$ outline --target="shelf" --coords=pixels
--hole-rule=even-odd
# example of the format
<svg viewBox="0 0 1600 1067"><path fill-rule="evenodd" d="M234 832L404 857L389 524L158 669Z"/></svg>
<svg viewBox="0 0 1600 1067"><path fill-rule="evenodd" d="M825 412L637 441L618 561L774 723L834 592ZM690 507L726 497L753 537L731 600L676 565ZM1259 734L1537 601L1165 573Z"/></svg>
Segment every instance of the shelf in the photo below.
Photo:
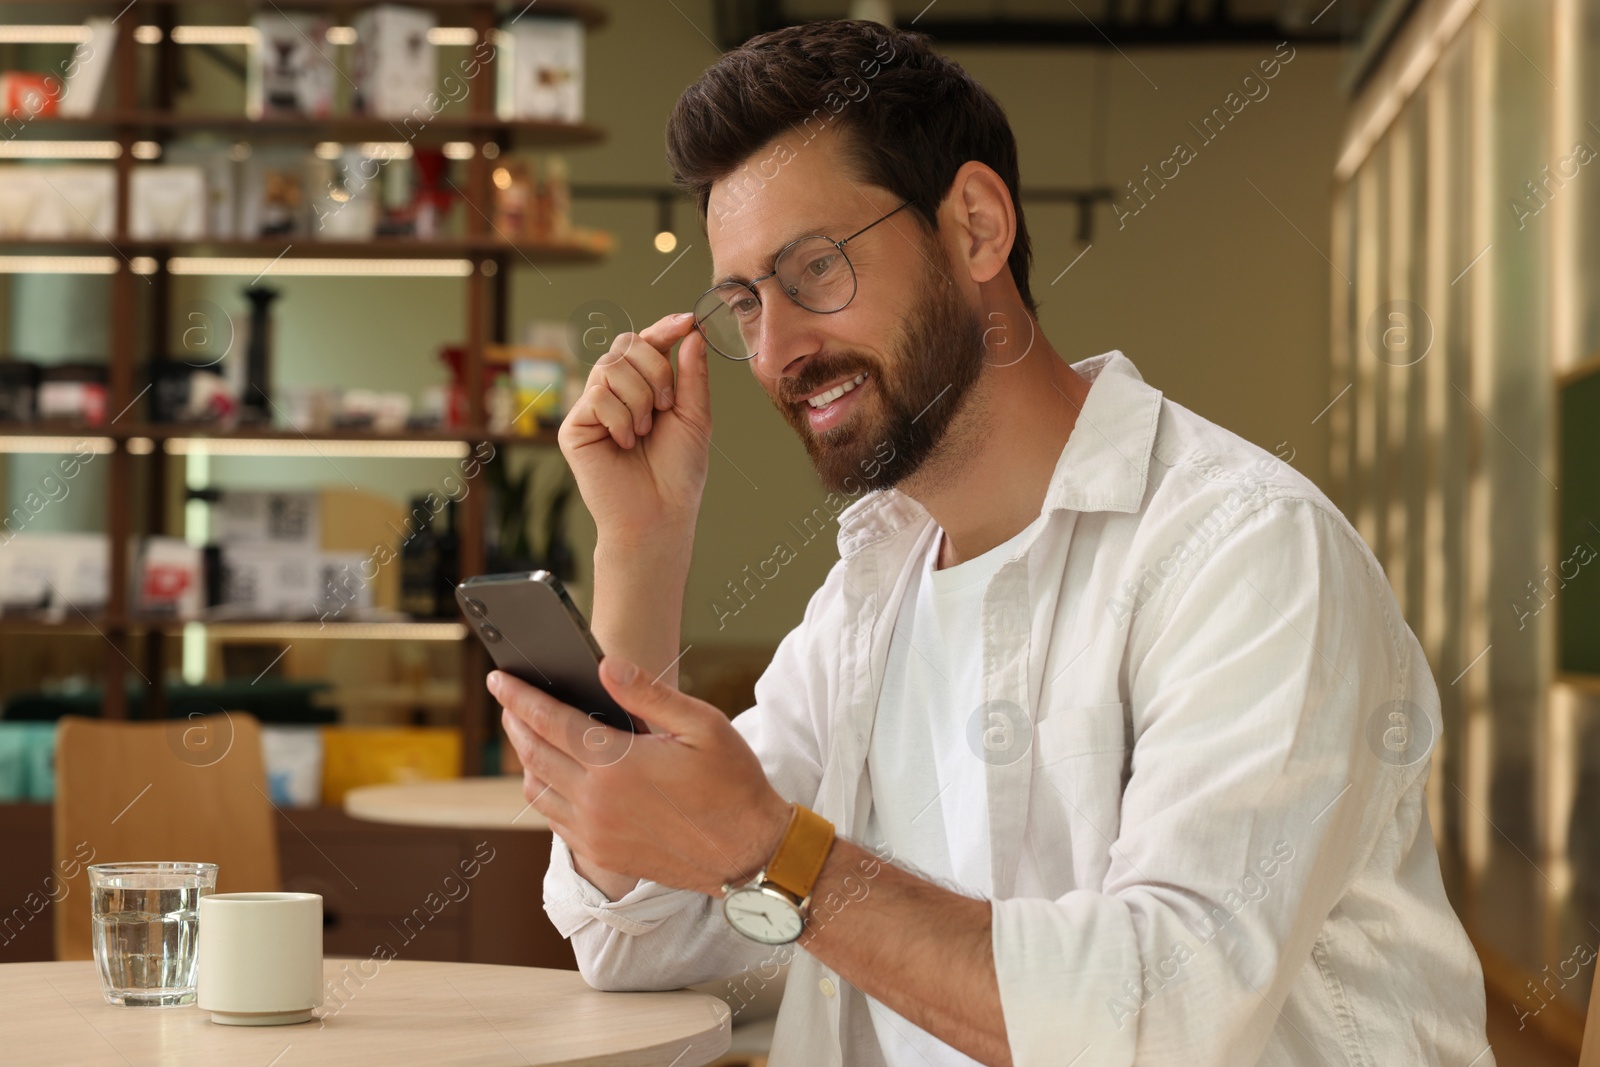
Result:
<svg viewBox="0 0 1600 1067"><path fill-rule="evenodd" d="M328 620L325 624L315 620L134 618L121 625L98 611L85 616L71 611L59 616L33 615L0 615L0 634L34 633L67 636L103 636L111 632L156 633L178 633L191 624L203 625L211 638L228 639L295 640L310 639L458 641L467 635L466 624L446 618L418 620Z"/></svg>
<svg viewBox="0 0 1600 1067"><path fill-rule="evenodd" d="M493 115L436 114L423 125L411 119L348 115L322 117L268 116L258 119L236 114L204 114L151 111L131 111L76 117L42 117L31 120L25 130L45 140L121 132L144 136L138 139L161 140L165 136L220 132L252 138L321 140L344 142L376 142L395 141L432 143L456 140L490 139L503 135L513 147L550 147L594 144L605 140L605 129L588 123L568 123L529 119L499 119ZM30 137L17 137L17 144L25 144Z"/></svg>
<svg viewBox="0 0 1600 1067"><path fill-rule="evenodd" d="M506 256L513 265L519 258L532 262L576 264L601 262L607 254L582 245L511 243L494 237L426 240L407 238L377 238L367 241L326 241L307 235L289 235L279 238L248 240L162 240L120 239L116 241L59 239L43 240L0 236L0 247L21 254L52 255L103 255L110 246L126 256L157 256L226 257L293 260L312 258L457 258L478 255Z"/></svg>
<svg viewBox="0 0 1600 1067"><path fill-rule="evenodd" d="M163 443L166 454L182 454L193 449L193 443L212 443L206 450L214 454L257 455L369 455L415 458L419 455L466 456L472 444L486 441L498 445L556 446L556 429L542 429L537 435L491 434L467 430L382 433L358 430L330 430L306 433L275 427L224 429L172 424L148 424L128 422L112 426L90 426L44 423L0 424L0 453L39 451L29 446L31 441L46 440L53 446L48 451L75 452L82 441L94 452L107 452L111 443L140 439ZM447 445L462 446L448 451L437 446ZM406 445L422 446L407 453Z"/></svg>
<svg viewBox="0 0 1600 1067"><path fill-rule="evenodd" d="M59 636L101 636L111 625L108 619L98 612L85 616L73 611L57 616L33 615L10 615L0 616L0 634L47 634Z"/></svg>
<svg viewBox="0 0 1600 1067"><path fill-rule="evenodd" d="M131 620L129 629L134 631L172 633L180 632L189 625L202 624L210 637L221 639L245 639L294 641L307 639L460 641L468 632L464 623L447 619L392 621L329 620L325 623L314 620L281 620L139 619Z"/></svg>
<svg viewBox="0 0 1600 1067"><path fill-rule="evenodd" d="M538 0L537 4L498 2L494 0L407 0L407 5L458 15L488 8L496 10L498 15L512 15L527 6L529 16L579 18L590 31L602 27L608 22L607 10L579 0ZM53 13L81 12L114 14L130 5L127 0L0 0L0 11L9 8L47 8ZM316 10L345 13L372 6L370 0L296 0L294 10ZM257 8L274 6L264 0L207 0L207 7L252 10ZM174 6L191 3L193 0L144 0L142 7Z"/></svg>

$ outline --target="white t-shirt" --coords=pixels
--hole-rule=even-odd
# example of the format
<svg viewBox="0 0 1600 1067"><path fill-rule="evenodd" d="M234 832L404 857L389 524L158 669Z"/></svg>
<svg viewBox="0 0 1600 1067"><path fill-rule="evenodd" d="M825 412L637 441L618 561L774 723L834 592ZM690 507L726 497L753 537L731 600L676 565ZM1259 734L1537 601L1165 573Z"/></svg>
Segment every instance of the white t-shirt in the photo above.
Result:
<svg viewBox="0 0 1600 1067"><path fill-rule="evenodd" d="M941 530L913 577L896 620L869 747L868 768L873 800L865 835L870 844L888 843L896 864L959 893L986 898L992 893L986 780L982 755L972 750L970 722L982 704L982 641L978 627L984 592L1001 565L1018 551L1040 519L1010 540L973 559L939 571L937 563L944 536ZM866 997L885 1063L891 1067L967 1067L979 1063L919 1028L873 998Z"/></svg>

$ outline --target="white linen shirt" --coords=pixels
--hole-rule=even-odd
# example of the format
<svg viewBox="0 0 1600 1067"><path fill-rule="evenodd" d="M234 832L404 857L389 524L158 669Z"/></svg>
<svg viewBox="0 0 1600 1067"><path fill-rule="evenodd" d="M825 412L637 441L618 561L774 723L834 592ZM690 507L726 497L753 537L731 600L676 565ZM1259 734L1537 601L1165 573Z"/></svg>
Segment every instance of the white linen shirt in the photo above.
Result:
<svg viewBox="0 0 1600 1067"><path fill-rule="evenodd" d="M1020 758L985 758L992 885L992 946L1007 1037L1016 1067L1312 1067L1396 1067L1415 1064L1489 1067L1482 968L1443 890L1424 798L1429 745L1440 729L1438 696L1428 665L1373 556L1341 514L1307 479L1264 451L1161 396L1118 351L1073 365L1092 385L1047 489L1039 525L989 582L972 636L984 647L986 708L1013 707ZM839 560L756 686L756 706L733 719L781 796L812 808L859 841L875 789L916 789L919 783L871 783L865 763L891 634L909 573L920 564L938 528L921 505L893 490L869 494L840 514ZM716 898L644 880L614 903L576 874L558 836L544 884L545 907L593 987L610 990L667 989L724 978L770 980L793 954L769 1062L776 1067L881 1063L861 993L804 950L779 954L730 930Z"/></svg>

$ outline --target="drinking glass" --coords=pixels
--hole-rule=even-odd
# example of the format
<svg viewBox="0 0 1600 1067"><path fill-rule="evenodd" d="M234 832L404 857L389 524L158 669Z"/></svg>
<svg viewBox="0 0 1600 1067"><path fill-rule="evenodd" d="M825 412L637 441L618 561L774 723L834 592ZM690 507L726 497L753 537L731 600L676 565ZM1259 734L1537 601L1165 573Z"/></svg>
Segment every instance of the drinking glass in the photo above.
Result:
<svg viewBox="0 0 1600 1067"><path fill-rule="evenodd" d="M89 865L94 955L108 1004L159 1007L189 1004L195 1000L199 898L214 892L218 868L214 863L172 862L129 862Z"/></svg>

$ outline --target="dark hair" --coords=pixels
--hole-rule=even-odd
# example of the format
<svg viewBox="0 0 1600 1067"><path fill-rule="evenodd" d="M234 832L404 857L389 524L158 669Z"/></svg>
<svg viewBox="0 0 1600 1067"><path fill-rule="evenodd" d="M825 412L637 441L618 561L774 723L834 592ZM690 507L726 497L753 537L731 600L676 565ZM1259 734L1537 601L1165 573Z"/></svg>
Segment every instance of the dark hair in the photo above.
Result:
<svg viewBox="0 0 1600 1067"><path fill-rule="evenodd" d="M933 50L928 36L858 20L828 20L802 24L759 35L722 57L677 99L666 128L667 156L677 184L694 196L704 224L712 184L733 174L756 152L784 132L796 132L807 141L825 129L837 128L845 135L841 143L860 177L909 201L930 231L938 226L936 212L961 165L975 159L992 168L1006 184L1016 215L1016 233L1007 264L1026 308L1036 311L1029 284L1031 249L1019 199L1017 143L1004 112L992 95L953 61Z"/></svg>

